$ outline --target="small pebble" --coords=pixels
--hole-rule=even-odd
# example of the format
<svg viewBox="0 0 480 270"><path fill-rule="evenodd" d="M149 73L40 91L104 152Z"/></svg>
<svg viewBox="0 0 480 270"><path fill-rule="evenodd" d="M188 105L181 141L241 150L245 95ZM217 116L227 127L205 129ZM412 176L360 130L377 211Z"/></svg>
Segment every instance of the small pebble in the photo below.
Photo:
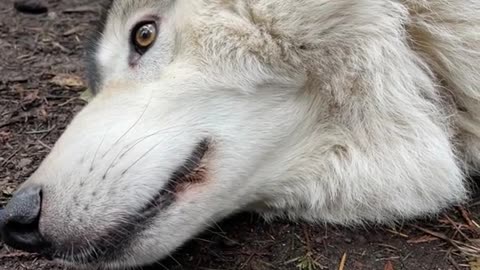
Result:
<svg viewBox="0 0 480 270"><path fill-rule="evenodd" d="M238 243L232 240L228 239L223 239L223 241L221 242L224 246L229 247L234 247L238 245Z"/></svg>
<svg viewBox="0 0 480 270"><path fill-rule="evenodd" d="M22 168L24 168L28 166L32 163L32 159L26 158L21 159L18 163L17 166L17 167Z"/></svg>
<svg viewBox="0 0 480 270"><path fill-rule="evenodd" d="M47 13L48 9L44 2L40 0L16 0L14 3L14 8L18 11L23 13L34 14L40 14Z"/></svg>
<svg viewBox="0 0 480 270"><path fill-rule="evenodd" d="M364 236L360 235L358 235L355 240L356 242L360 244L364 244L368 243L368 241Z"/></svg>
<svg viewBox="0 0 480 270"><path fill-rule="evenodd" d="M324 238L322 237L316 237L314 240L315 242L319 244L323 243Z"/></svg>

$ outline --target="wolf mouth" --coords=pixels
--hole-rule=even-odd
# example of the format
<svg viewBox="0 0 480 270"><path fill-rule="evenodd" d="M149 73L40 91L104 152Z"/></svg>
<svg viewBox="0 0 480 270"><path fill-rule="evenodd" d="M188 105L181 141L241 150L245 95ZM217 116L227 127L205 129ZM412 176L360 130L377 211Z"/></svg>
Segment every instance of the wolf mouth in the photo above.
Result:
<svg viewBox="0 0 480 270"><path fill-rule="evenodd" d="M143 207L138 213L147 217L157 215L155 214L164 210L174 203L176 195L192 184L203 182L205 179L206 169L206 165L204 161L210 148L210 142L208 139L204 139L197 145L189 157L182 166L178 167L172 174L166 186Z"/></svg>
<svg viewBox="0 0 480 270"><path fill-rule="evenodd" d="M118 223L107 232L92 242L87 249L81 249L80 252L74 252L67 255L65 254L54 252L53 258L72 263L95 264L101 261L105 262L112 261L122 256L123 252L129 247L136 237L149 227L153 221L154 217L174 204L178 193L185 191L190 185L204 181L206 176L206 167L205 160L211 148L211 141L208 139L203 139L193 150L188 159L172 173L166 185L152 198L146 204L133 214L126 215L118 219L123 221Z"/></svg>

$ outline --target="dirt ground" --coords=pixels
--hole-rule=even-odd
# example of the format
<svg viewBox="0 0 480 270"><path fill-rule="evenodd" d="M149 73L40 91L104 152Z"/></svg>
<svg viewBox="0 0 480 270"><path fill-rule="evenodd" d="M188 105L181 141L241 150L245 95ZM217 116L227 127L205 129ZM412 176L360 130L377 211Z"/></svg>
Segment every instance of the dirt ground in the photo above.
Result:
<svg viewBox="0 0 480 270"><path fill-rule="evenodd" d="M294 270L333 269L405 269L412 270L429 269L442 270L475 269L476 257L480 254L480 229L476 222L480 217L480 206L474 198L469 205L456 207L429 220L416 221L391 227L369 227L352 229L321 225L312 225L280 221L268 224L255 215L241 214L221 223L196 238L168 259L145 269L243 269L261 270L265 269ZM4 205L16 187L31 174L62 132L69 121L86 103L80 96L86 87L82 79L85 38L99 17L99 1L92 0L46 1L49 11L39 15L29 15L20 13L13 8L13 0L1 0L0 5L0 207ZM64 269L64 266L56 266L34 255L30 255L10 249L0 243L0 270L25 269L39 270Z"/></svg>

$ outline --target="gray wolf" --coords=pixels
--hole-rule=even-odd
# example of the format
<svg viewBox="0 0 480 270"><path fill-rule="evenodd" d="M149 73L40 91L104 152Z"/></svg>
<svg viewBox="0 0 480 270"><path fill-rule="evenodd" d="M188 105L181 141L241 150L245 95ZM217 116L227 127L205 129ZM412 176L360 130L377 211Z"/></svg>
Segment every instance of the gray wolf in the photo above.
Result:
<svg viewBox="0 0 480 270"><path fill-rule="evenodd" d="M147 264L163 258L214 222L241 210L257 211L268 219L276 217L349 225L392 222L430 215L468 198L469 189L465 177L480 170L480 0L225 0L114 0L108 8L101 33L90 46L87 70L95 97L75 118L38 169L21 187L2 213L1 230L6 244L29 251L41 251L65 263L81 267L123 268Z"/></svg>

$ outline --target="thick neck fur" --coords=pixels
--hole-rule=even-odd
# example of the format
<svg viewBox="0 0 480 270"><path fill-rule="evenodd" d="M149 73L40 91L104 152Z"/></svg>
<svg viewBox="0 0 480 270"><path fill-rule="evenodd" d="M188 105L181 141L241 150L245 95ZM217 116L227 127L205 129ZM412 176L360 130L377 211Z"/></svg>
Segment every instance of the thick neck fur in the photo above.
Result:
<svg viewBox="0 0 480 270"><path fill-rule="evenodd" d="M301 63L298 69L304 68L308 75L304 93L298 100L299 108L313 108L312 113L305 113L301 128L284 147L290 151L286 155L282 149L270 167L263 169L271 175L260 175L270 179L269 185L276 186L279 180L290 185L290 189L283 189L277 194L267 187L262 193L270 194L270 207L285 210L287 216L341 223L394 220L414 213L428 212L464 197L465 189L458 183L469 167L459 156L468 156L468 150L457 148L458 129L476 129L461 137L476 137L474 146L478 146L478 106L478 84L469 84L463 96L477 98L472 101L460 100L467 109L456 116L456 104L446 98L446 91L464 91L455 86L466 81L450 83L451 89L441 88L441 79L449 80L446 68L454 69L455 65L441 68L443 62L432 62L433 57L426 59L421 47L415 46L419 33L416 27L427 26L428 5L407 5L394 1L358 1L318 1L319 8L308 6L295 9L305 14L325 10L336 16L336 20L329 19L322 23L317 22L317 18L329 18L328 14L317 15L299 25L288 19L297 17L283 11L282 4L265 6L253 5L256 13L277 14L281 19L270 19L269 30L273 36L283 36L283 40L294 40L298 50L291 63ZM447 49L460 41L446 38L444 42L437 42L438 50ZM476 71L462 69L464 77L475 80ZM421 28L425 34L438 29ZM477 124L465 125L465 117ZM273 168L283 168L275 175L271 174ZM411 16L419 11L425 18ZM443 34L447 37L451 29L445 28ZM477 49L471 56L479 58ZM479 37L464 35L469 40ZM302 200L297 194L305 194ZM363 13L361 8L370 9ZM471 157L478 158L478 152Z"/></svg>

